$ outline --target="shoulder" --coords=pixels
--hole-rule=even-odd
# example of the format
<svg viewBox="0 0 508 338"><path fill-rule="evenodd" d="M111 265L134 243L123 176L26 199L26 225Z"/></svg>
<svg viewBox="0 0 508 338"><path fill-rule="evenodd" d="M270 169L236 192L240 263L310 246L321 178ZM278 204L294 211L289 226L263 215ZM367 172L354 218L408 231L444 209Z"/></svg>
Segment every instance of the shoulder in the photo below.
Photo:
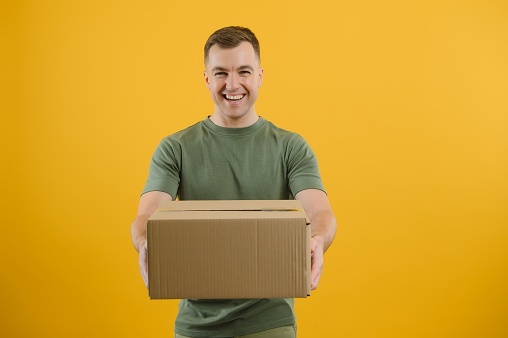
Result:
<svg viewBox="0 0 508 338"><path fill-rule="evenodd" d="M305 144L306 142L304 138L299 134L295 132L276 126L275 124L269 121L266 121L266 128L268 132L278 139L282 140L284 143L289 144Z"/></svg>
<svg viewBox="0 0 508 338"><path fill-rule="evenodd" d="M177 156L177 154L180 154L187 144L193 140L197 139L200 132L202 122L198 122L193 125L169 135L161 139L155 151L156 156Z"/></svg>
<svg viewBox="0 0 508 338"><path fill-rule="evenodd" d="M276 137L278 146L283 149L286 159L289 161L296 159L311 159L316 158L309 144L299 133L287 130L279 127L268 121L267 124Z"/></svg>
<svg viewBox="0 0 508 338"><path fill-rule="evenodd" d="M170 139L179 140L184 139L189 137L193 137L197 134L202 133L203 125L203 121L200 121L186 128L176 132L165 137L167 138L164 139Z"/></svg>
<svg viewBox="0 0 508 338"><path fill-rule="evenodd" d="M186 128L169 135L165 137L160 141L161 145L168 144L180 144L189 140L195 139L201 132L202 134L203 125L202 120Z"/></svg>

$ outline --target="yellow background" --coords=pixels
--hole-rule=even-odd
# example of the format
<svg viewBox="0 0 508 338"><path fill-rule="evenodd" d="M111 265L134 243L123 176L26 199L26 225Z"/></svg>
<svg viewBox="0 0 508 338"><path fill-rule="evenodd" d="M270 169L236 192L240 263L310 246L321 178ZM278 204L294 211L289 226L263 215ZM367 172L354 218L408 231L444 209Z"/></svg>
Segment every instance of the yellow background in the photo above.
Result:
<svg viewBox="0 0 508 338"><path fill-rule="evenodd" d="M137 209L138 197L145 182L150 158L160 139L206 117L214 109L203 81L202 45L214 30L229 24L251 27L260 40L265 73L257 108L258 114L305 137L316 152L325 184L340 225L334 244L327 253L322 283L310 298L296 301L300 337L508 337L508 3L504 1L396 1L392 0L207 2L177 1L4 1L0 2L1 48L1 222L0 337L170 337L178 301L150 301L138 271L137 256L131 244L129 229Z"/></svg>

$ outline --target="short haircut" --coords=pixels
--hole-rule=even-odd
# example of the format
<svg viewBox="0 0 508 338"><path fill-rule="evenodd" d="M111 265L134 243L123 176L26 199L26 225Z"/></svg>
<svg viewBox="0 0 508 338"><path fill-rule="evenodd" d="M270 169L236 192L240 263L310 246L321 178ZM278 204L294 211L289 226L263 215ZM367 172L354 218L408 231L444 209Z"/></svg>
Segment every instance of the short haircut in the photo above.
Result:
<svg viewBox="0 0 508 338"><path fill-rule="evenodd" d="M204 60L206 65L206 61L207 63L210 48L214 45L217 45L221 48L226 49L233 48L238 46L245 41L250 43L253 47L259 62L260 60L260 49L259 42L254 33L249 29L244 27L236 26L228 26L220 29L214 32L208 39L205 44L204 49Z"/></svg>

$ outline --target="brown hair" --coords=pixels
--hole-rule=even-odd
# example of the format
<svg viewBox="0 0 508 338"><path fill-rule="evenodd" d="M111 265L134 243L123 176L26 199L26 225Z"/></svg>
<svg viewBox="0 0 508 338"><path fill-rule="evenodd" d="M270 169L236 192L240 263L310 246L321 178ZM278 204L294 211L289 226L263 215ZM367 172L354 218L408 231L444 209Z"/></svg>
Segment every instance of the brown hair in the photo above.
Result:
<svg viewBox="0 0 508 338"><path fill-rule="evenodd" d="M254 33L249 29L244 27L236 26L228 26L220 29L214 32L208 39L205 44L204 49L204 59L206 64L208 57L210 48L216 44L221 48L227 49L237 47L241 43L245 41L249 42L253 47L258 60L260 60L260 49L259 42Z"/></svg>

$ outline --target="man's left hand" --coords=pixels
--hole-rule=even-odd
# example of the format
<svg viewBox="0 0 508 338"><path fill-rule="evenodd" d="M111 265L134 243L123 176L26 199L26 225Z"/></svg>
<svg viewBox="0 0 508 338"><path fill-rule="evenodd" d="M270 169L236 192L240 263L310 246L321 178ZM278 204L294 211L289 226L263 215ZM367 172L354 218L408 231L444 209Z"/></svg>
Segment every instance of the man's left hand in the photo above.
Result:
<svg viewBox="0 0 508 338"><path fill-rule="evenodd" d="M315 239L311 237L310 241L311 253L311 290L317 289L318 285L321 275L323 267L324 261L324 254L322 245Z"/></svg>

